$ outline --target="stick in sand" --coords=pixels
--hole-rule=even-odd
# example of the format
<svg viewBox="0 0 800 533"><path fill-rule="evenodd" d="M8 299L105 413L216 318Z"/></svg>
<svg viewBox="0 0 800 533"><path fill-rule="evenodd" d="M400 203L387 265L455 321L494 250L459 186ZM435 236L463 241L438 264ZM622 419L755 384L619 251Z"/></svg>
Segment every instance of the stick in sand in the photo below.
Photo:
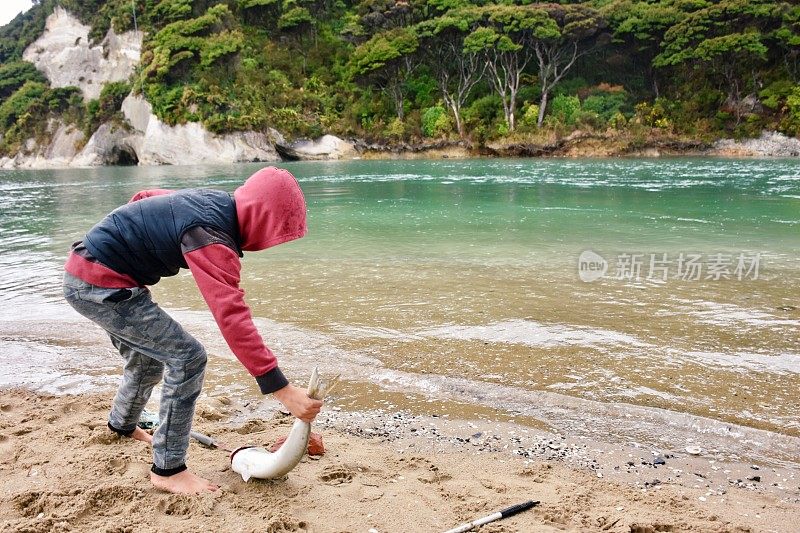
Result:
<svg viewBox="0 0 800 533"><path fill-rule="evenodd" d="M530 500L516 505L515 505L465 524L449 530L444 533L461 533L472 530L473 528L520 513L533 507L541 502Z"/></svg>

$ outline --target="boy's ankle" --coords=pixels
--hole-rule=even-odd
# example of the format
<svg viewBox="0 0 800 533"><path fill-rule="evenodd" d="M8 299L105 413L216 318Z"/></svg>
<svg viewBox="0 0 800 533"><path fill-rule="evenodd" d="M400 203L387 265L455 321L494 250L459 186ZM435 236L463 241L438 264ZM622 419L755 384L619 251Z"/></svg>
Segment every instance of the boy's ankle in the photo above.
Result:
<svg viewBox="0 0 800 533"><path fill-rule="evenodd" d="M163 468L157 467L154 463L151 467L151 473L152 473L160 477L170 477L180 473L188 469L185 463L176 467L170 468Z"/></svg>

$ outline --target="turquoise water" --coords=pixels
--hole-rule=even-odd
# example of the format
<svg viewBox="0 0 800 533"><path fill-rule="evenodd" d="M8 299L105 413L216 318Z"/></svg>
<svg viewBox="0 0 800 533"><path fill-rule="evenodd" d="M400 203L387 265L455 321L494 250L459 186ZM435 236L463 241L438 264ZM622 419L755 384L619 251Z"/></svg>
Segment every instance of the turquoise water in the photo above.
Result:
<svg viewBox="0 0 800 533"><path fill-rule="evenodd" d="M352 406L369 404L364 387L388 396L396 406L419 408L419 399L459 402L459 412L489 408L501 416L530 417L560 431L606 434L612 426L621 438L666 438L658 427L675 423L690 434L698 424L710 432L720 423L766 431L770 435L800 436L800 352L797 335L800 315L800 160L683 159L362 161L284 164L297 176L308 200L310 231L306 238L245 258L243 286L265 336L289 371L304 372L312 359L348 374ZM3 338L18 341L38 323L56 324L70 313L59 297L60 268L69 245L106 213L143 188L215 187L231 191L261 165L216 167L146 167L75 170L0 171L0 322ZM182 274L155 287L159 302L194 321L214 353L227 357L190 277ZM585 250L593 250L608 262L607 276L587 284L579 277L578 258ZM680 255L699 254L703 270L698 279L680 279L677 268ZM626 255L641 254L640 276L615 276ZM15 350L0 373L0 383L13 383L22 352ZM667 279L648 275L651 255L666 260ZM636 410L636 424L614 424L620 404ZM723 274L719 280L707 275L717 253ZM735 272L739 257L754 270ZM782 449L791 457L797 443L790 439ZM36 342L57 344L37 329ZM255 392L249 383L241 393Z"/></svg>

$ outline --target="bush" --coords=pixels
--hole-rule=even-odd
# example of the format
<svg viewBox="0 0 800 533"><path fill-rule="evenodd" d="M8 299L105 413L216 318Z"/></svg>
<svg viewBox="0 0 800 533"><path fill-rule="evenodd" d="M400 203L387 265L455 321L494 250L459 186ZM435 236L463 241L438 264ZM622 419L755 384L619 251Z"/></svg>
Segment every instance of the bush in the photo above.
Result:
<svg viewBox="0 0 800 533"><path fill-rule="evenodd" d="M43 83L28 81L0 105L0 129L3 133L0 149L4 152L13 153L19 149L19 144L27 137L36 136L45 129L48 112L48 105L47 101L48 89Z"/></svg>
<svg viewBox="0 0 800 533"><path fill-rule="evenodd" d="M48 89L46 85L42 83L34 81L28 81L24 85L8 98L0 106L0 130L7 130L16 124L23 116L44 110L45 96Z"/></svg>
<svg viewBox="0 0 800 533"><path fill-rule="evenodd" d="M422 115L422 133L427 137L438 137L448 134L452 129L452 125L448 114L442 105L437 105L423 110Z"/></svg>
<svg viewBox="0 0 800 533"><path fill-rule="evenodd" d="M550 109L550 114L559 122L566 125L574 125L581 110L581 104L580 100L577 96L557 95L552 101Z"/></svg>
<svg viewBox="0 0 800 533"><path fill-rule="evenodd" d="M672 122L668 116L669 110L673 107L672 103L664 99L660 98L655 100L653 104L646 102L641 102L635 106L635 117L636 121L646 126L664 129L672 129Z"/></svg>
<svg viewBox="0 0 800 533"><path fill-rule="evenodd" d="M539 109L540 109L539 105L531 103L526 103L523 108L523 112L519 122L520 122L520 126L526 129L532 129L537 127Z"/></svg>
<svg viewBox="0 0 800 533"><path fill-rule="evenodd" d="M44 83L47 81L41 73L37 70L33 64L25 61L15 61L4 64L0 64L0 101L7 98L28 81L34 81Z"/></svg>
<svg viewBox="0 0 800 533"><path fill-rule="evenodd" d="M90 101L87 105L87 116L84 131L88 137L94 131L102 124L111 120L116 117L123 101L131 93L131 85L126 81L108 83L104 85L98 99Z"/></svg>
<svg viewBox="0 0 800 533"><path fill-rule="evenodd" d="M406 84L408 91L408 97L416 108L423 108L435 105L439 92L436 79L427 74L422 75L411 79Z"/></svg>
<svg viewBox="0 0 800 533"><path fill-rule="evenodd" d="M405 125L402 119L395 117L389 124L386 128L385 135L390 138L397 140L404 138L405 134Z"/></svg>
<svg viewBox="0 0 800 533"><path fill-rule="evenodd" d="M624 129L628 121L624 114L618 112L612 116L608 122L608 126L614 129L619 130Z"/></svg>
<svg viewBox="0 0 800 533"><path fill-rule="evenodd" d="M758 114L751 113L745 116L743 121L734 129L734 136L737 138L751 138L758 137L764 127L764 122Z"/></svg>
<svg viewBox="0 0 800 533"><path fill-rule="evenodd" d="M798 87L789 80L780 80L772 83L758 93L762 104L766 107L777 111L785 101L788 96Z"/></svg>
<svg viewBox="0 0 800 533"><path fill-rule="evenodd" d="M624 92L596 92L585 99L582 104L582 108L584 111L596 114L603 123L608 123L614 115L622 112L628 105L628 95Z"/></svg>
<svg viewBox="0 0 800 533"><path fill-rule="evenodd" d="M789 135L796 135L800 134L800 86L795 86L791 93L786 98L786 113L780 124L780 130Z"/></svg>
<svg viewBox="0 0 800 533"><path fill-rule="evenodd" d="M501 114L501 102L499 97L493 93L488 95L475 99L469 106L462 110L462 117L466 123L476 126L480 124L487 125L493 124Z"/></svg>

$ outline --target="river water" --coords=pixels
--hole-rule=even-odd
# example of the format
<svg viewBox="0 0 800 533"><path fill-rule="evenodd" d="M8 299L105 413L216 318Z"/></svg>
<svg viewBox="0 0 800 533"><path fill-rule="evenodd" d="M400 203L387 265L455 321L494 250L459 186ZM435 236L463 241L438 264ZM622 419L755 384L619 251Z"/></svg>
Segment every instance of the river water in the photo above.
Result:
<svg viewBox="0 0 800 533"><path fill-rule="evenodd" d="M303 239L244 257L243 285L261 331L291 378L302 381L314 363L325 373L343 373L339 402L346 408L406 409L417 412L512 421L558 432L609 440L650 442L675 447L694 442L727 449L734 456L800 464L800 160L679 159L384 161L285 163L298 178L309 203L309 234ZM0 386L25 385L47 391L76 392L115 383L119 364L105 339L61 300L59 281L68 247L108 211L145 188L213 187L231 191L261 165L142 167L0 172ZM214 358L206 389L256 397L258 388L228 352L188 273L155 285L154 297L205 343Z"/></svg>

